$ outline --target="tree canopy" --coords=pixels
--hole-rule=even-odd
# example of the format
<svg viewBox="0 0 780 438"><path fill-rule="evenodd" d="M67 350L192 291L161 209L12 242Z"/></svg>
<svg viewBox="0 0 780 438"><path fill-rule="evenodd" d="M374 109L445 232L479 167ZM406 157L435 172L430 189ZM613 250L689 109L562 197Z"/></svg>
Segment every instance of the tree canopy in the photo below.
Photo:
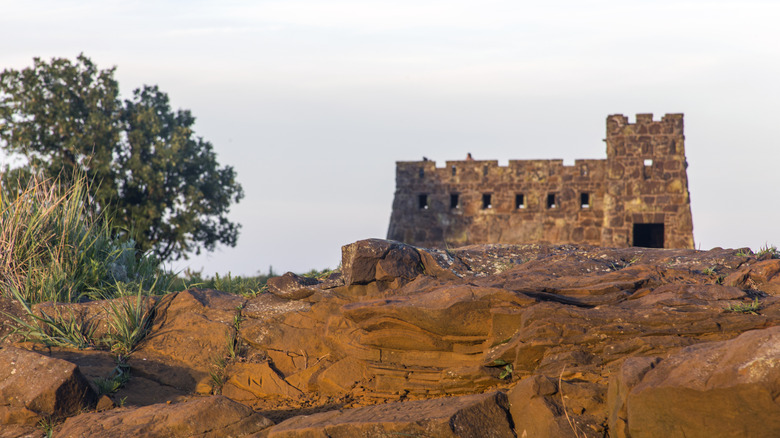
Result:
<svg viewBox="0 0 780 438"><path fill-rule="evenodd" d="M20 70L7 69L0 73L0 148L12 156L24 157L24 165L13 168L5 164L5 181L24 173L63 178L82 172L92 183L90 191L92 207L105 213L113 226L133 239L140 251L153 251L163 260L186 258L189 254L214 249L218 243L235 247L240 225L228 220L229 207L244 196L232 167L219 165L211 143L196 136L192 128L196 120L188 110L172 110L167 94L152 85L135 89L130 99L121 100L113 68L100 70L82 53L75 62L58 57L47 62L35 57L33 66Z"/></svg>

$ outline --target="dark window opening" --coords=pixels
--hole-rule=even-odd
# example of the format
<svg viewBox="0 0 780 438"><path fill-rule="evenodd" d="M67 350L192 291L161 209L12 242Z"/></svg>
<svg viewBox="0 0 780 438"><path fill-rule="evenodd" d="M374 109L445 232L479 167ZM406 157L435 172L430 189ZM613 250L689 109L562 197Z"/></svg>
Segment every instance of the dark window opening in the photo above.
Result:
<svg viewBox="0 0 780 438"><path fill-rule="evenodd" d="M515 199L515 208L518 209L523 209L525 208L525 204L524 195L522 194L516 194Z"/></svg>
<svg viewBox="0 0 780 438"><path fill-rule="evenodd" d="M488 209L492 208L492 195L488 193L482 195L482 209Z"/></svg>
<svg viewBox="0 0 780 438"><path fill-rule="evenodd" d="M643 178L646 179L650 179L652 175L653 160L651 159L645 159L643 163L644 164L643 169Z"/></svg>
<svg viewBox="0 0 780 438"><path fill-rule="evenodd" d="M425 173L423 168L420 168L419 171L419 178L424 178L424 173Z"/></svg>
<svg viewBox="0 0 780 438"><path fill-rule="evenodd" d="M418 197L418 205L419 209L428 209L428 195L426 194L419 194Z"/></svg>
<svg viewBox="0 0 780 438"><path fill-rule="evenodd" d="M553 209L557 207L556 203L555 194L551 193L552 194L548 194L547 199L547 208L549 209Z"/></svg>
<svg viewBox="0 0 780 438"><path fill-rule="evenodd" d="M457 172L456 166L453 165L451 169L452 175L452 176L456 176L456 172Z"/></svg>
<svg viewBox="0 0 780 438"><path fill-rule="evenodd" d="M459 208L459 194L455 193L451 193L453 194L450 194L450 208L453 209Z"/></svg>
<svg viewBox="0 0 780 438"><path fill-rule="evenodd" d="M633 246L639 247L656 248L664 248L664 223L645 223L633 224Z"/></svg>
<svg viewBox="0 0 780 438"><path fill-rule="evenodd" d="M488 166L484 166L483 169L483 176L487 176L488 174Z"/></svg>
<svg viewBox="0 0 780 438"><path fill-rule="evenodd" d="M581 193L580 200L581 208L584 209L590 208L590 198L589 193Z"/></svg>

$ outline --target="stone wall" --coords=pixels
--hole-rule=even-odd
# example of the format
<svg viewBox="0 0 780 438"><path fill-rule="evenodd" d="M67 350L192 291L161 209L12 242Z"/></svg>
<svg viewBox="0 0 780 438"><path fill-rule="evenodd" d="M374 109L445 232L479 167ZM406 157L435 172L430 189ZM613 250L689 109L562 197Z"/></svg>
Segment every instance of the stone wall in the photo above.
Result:
<svg viewBox="0 0 780 438"><path fill-rule="evenodd" d="M682 114L667 114L659 121L653 121L652 114L638 114L633 124L622 114L607 117L606 160L576 160L573 166L565 166L561 160L510 160L508 166L499 166L496 160L447 161L444 167L437 167L434 161L397 162L395 199L387 238L420 246L442 248L484 243L528 243L532 242L581 243L610 247L649 246L672 248L693 248L692 222L687 180Z"/></svg>

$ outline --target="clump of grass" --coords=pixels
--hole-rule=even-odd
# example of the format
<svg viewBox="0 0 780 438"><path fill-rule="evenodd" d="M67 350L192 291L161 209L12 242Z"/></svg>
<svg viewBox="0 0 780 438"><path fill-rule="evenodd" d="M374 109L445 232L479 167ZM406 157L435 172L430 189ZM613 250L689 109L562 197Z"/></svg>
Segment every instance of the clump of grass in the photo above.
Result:
<svg viewBox="0 0 780 438"><path fill-rule="evenodd" d="M339 271L339 268L334 269L327 268L320 270L312 269L305 273L301 274L303 277L312 278L319 280L327 279L330 275Z"/></svg>
<svg viewBox="0 0 780 438"><path fill-rule="evenodd" d="M237 309L238 313L234 316L232 331L228 333L227 340L227 354L230 359L234 360L242 354L244 347L241 339L239 335L240 327L243 318L240 312L242 308L240 305Z"/></svg>
<svg viewBox="0 0 780 438"><path fill-rule="evenodd" d="M216 357L212 359L212 368L210 372L209 372L211 380L212 388L212 394L217 395L221 394L222 388L227 381L227 372L226 374L227 360L223 357Z"/></svg>
<svg viewBox="0 0 780 438"><path fill-rule="evenodd" d="M186 270L182 276L173 280L169 288L177 290L183 290L191 287L206 288L239 295L247 297L253 297L260 293L265 289L268 278L275 276L270 274L266 275L263 274L255 276L233 276L230 272L226 275L222 276L217 274L212 278L204 278L201 272L197 272Z"/></svg>
<svg viewBox="0 0 780 438"><path fill-rule="evenodd" d="M102 342L108 346L110 350L121 355L128 355L133 352L138 343L146 336L152 324L156 311L156 303L151 302L151 298L144 295L143 290L140 286L134 300L129 296L109 301L106 310L108 317L109 330Z"/></svg>
<svg viewBox="0 0 780 438"><path fill-rule="evenodd" d="M702 274L709 276L711 276L715 275L716 272L714 268L713 267L709 267L702 270Z"/></svg>
<svg viewBox="0 0 780 438"><path fill-rule="evenodd" d="M778 249L775 245L771 245L765 244L766 245L762 246L756 254L757 257L761 257L767 254L769 254L771 259L772 258L776 258L780 257L780 253L778 253Z"/></svg>
<svg viewBox="0 0 780 438"><path fill-rule="evenodd" d="M93 380L98 390L99 395L110 395L115 393L125 385L130 379L129 366L122 355L118 355L116 361L117 365L112 371L111 375L106 378L100 378Z"/></svg>
<svg viewBox="0 0 780 438"><path fill-rule="evenodd" d="M49 301L73 302L111 295L117 284L126 283L150 285L161 276L169 275L159 269L159 262L152 256L139 256L132 240L118 238L103 214L94 212L89 206L88 186L85 177L74 176L69 184L54 180L33 178L16 193L5 193L0 199L0 258L0 292L9 295L8 291L16 290L27 303L37 303Z"/></svg>
<svg viewBox="0 0 780 438"><path fill-rule="evenodd" d="M19 334L26 340L52 346L82 349L95 347L95 332L98 324L90 320L85 321L81 318L76 316L72 310L65 316L55 305L51 315L41 308L38 314L34 313L27 302L23 300L18 291L12 290L14 294L23 307L28 316L27 320L5 313L16 325L12 334Z"/></svg>
<svg viewBox="0 0 780 438"><path fill-rule="evenodd" d="M37 427L43 432L45 437L50 438L54 436L54 430L56 426L56 422L51 416L46 416L37 422Z"/></svg>
<svg viewBox="0 0 780 438"><path fill-rule="evenodd" d="M728 305L724 310L735 313L741 313L757 315L762 306L757 297L752 302L748 303L743 303Z"/></svg>

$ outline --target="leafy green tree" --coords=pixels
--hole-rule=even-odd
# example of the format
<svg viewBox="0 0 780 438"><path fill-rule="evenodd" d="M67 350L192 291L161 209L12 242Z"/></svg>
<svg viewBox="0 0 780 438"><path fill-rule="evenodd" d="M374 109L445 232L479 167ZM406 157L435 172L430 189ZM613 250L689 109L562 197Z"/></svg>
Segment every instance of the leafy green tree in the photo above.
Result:
<svg viewBox="0 0 780 438"><path fill-rule="evenodd" d="M75 62L60 57L47 62L35 57L33 67L20 70L5 69L0 75L0 146L8 155L22 158L24 163L14 168L6 163L4 179L7 183L20 175L31 174L64 178L81 172L92 182L90 192L92 208L105 212L118 232L129 234L140 251L153 251L163 260L186 258L190 253L213 249L219 243L235 247L240 225L228 220L229 207L243 198L243 191L231 166L220 167L210 143L195 135L192 128L196 120L188 110L172 111L167 94L153 86L145 86L133 92L132 99L121 100L114 74L115 68L100 70L82 53Z"/></svg>

